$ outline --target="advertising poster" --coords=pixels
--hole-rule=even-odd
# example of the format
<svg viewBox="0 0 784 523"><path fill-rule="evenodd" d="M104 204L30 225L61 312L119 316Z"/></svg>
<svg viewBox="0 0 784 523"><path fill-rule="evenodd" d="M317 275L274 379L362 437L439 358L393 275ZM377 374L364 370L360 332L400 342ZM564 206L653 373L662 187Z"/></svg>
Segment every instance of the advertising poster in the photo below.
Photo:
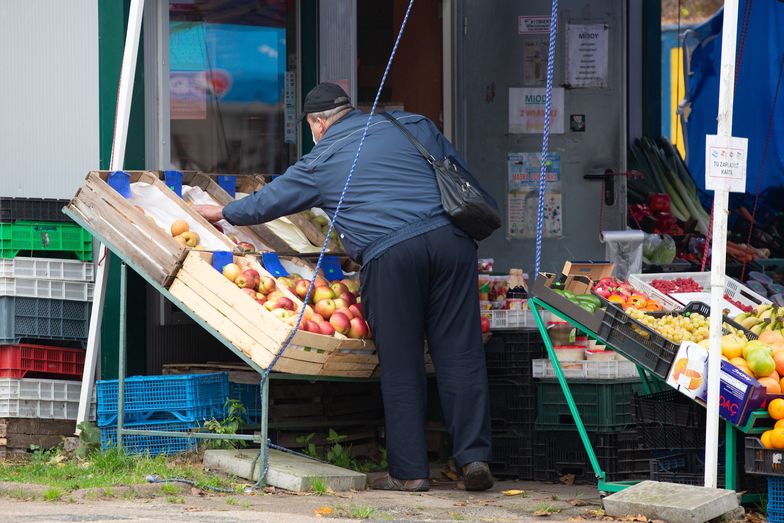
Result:
<svg viewBox="0 0 784 523"><path fill-rule="evenodd" d="M594 24L588 25L568 24L567 29L567 84L573 88L605 88L608 84L608 61L609 57L608 26L604 24Z"/></svg>
<svg viewBox="0 0 784 523"><path fill-rule="evenodd" d="M508 213L507 220L508 226L507 237L511 239L531 239L536 237L541 153L525 152L523 153L507 153L508 189ZM545 198L544 203L543 237L548 238L562 237L563 232L562 218L561 163L560 153L549 153L547 161Z"/></svg>
<svg viewBox="0 0 784 523"><path fill-rule="evenodd" d="M515 87L509 89L509 134L543 134L546 94L546 88L519 88ZM552 88L550 134L564 134L564 88Z"/></svg>

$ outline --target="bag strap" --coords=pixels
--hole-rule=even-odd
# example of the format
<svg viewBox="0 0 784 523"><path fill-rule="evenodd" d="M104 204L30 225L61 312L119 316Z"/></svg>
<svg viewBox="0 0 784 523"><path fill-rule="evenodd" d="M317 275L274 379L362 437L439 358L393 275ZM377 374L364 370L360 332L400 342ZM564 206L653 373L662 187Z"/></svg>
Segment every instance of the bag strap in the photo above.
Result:
<svg viewBox="0 0 784 523"><path fill-rule="evenodd" d="M415 147L431 166L437 161L420 142L394 117L388 113L381 111L380 115L388 119L396 126L397 126L406 137Z"/></svg>

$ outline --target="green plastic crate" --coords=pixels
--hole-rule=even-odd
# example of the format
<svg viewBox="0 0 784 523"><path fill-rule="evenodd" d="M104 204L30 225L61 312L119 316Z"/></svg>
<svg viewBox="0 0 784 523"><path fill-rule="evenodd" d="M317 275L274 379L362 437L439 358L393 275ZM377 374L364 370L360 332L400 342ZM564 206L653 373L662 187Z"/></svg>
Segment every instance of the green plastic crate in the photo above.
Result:
<svg viewBox="0 0 784 523"><path fill-rule="evenodd" d="M569 380L568 383L582 420L587 430L604 432L620 430L634 423L632 400L633 394L642 392L642 383L637 377L628 379L604 380ZM577 430L563 392L557 380L539 380L537 384L537 413L535 425L537 430Z"/></svg>
<svg viewBox="0 0 784 523"><path fill-rule="evenodd" d="M92 238L90 234L77 224L65 222L18 221L14 223L0 223L0 258L14 258L21 252L25 254L30 251L73 253L79 260L86 261L91 260L93 255Z"/></svg>

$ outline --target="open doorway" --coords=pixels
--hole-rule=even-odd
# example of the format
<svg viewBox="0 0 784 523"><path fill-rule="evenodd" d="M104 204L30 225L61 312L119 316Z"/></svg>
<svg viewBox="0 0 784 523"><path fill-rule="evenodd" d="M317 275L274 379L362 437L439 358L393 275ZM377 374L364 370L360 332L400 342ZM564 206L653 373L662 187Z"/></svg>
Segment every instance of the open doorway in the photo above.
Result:
<svg viewBox="0 0 784 523"><path fill-rule="evenodd" d="M431 119L439 128L443 130L443 58L441 0L418 0L414 5L387 81L379 102L379 110L403 110L424 115ZM358 71L357 106L364 110L369 111L408 4L408 0L376 0L357 2L357 27Z"/></svg>

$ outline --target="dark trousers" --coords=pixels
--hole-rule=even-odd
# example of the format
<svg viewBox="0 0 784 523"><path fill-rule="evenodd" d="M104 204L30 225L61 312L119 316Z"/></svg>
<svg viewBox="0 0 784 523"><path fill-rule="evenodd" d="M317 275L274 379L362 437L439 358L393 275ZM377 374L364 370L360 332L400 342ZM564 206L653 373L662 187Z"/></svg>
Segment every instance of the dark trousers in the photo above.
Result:
<svg viewBox="0 0 784 523"><path fill-rule="evenodd" d="M423 340L427 339L436 372L437 383L445 421L453 442L453 455L459 467L474 461L489 461L491 446L488 385L479 314L476 247L472 239L456 227L450 225L399 243L363 267L361 297L379 355L382 392L385 411L386 437L390 475L398 479L416 479L430 477L425 432L427 395Z"/></svg>

